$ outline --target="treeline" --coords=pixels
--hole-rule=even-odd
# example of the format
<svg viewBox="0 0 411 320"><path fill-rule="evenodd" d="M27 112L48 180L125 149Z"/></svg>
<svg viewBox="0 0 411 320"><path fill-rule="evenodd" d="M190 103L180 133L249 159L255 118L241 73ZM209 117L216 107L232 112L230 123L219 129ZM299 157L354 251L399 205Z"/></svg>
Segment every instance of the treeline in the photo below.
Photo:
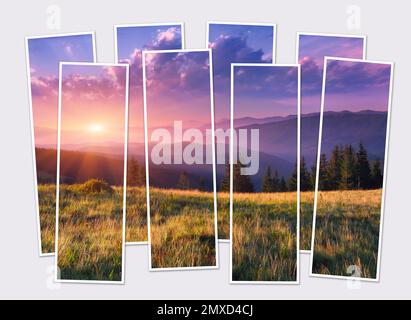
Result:
<svg viewBox="0 0 411 320"><path fill-rule="evenodd" d="M206 183L204 179L205 178L200 177L197 185L195 187L193 184L190 180L188 175L186 171L182 171L179 177L179 179L176 188L182 190L190 190L190 189L202 191L206 191L207 190Z"/></svg>
<svg viewBox="0 0 411 320"><path fill-rule="evenodd" d="M325 154L321 154L320 161L319 184L319 190L347 190L370 189L378 189L382 187L383 181L382 163L378 160L371 162L369 161L367 151L363 144L359 143L358 151L355 151L352 145L340 146L335 146L328 160ZM279 176L278 171L273 171L269 165L265 170L261 184L261 192L284 192L297 190L297 166L294 164L294 169L290 178L286 180L283 176ZM236 163L233 167L233 188L234 192L254 192L255 188L250 177L250 176L241 175L241 169L242 165ZM316 167L314 166L308 171L304 157L300 161L300 191L311 191L315 189L316 177ZM224 177L220 186L221 191L230 191L230 166L226 164L226 169Z"/></svg>
<svg viewBox="0 0 411 320"><path fill-rule="evenodd" d="M130 186L145 186L146 182L145 166L139 164L137 160L133 158L130 159L128 159L127 168L127 185Z"/></svg>
<svg viewBox="0 0 411 320"><path fill-rule="evenodd" d="M320 159L319 183L318 190L340 190L377 189L382 188L383 182L383 173L382 164L380 160L373 161L372 166L369 160L367 150L363 144L359 143L358 151L355 151L352 145L340 146L335 146L328 160L325 154L321 154ZM301 191L314 189L315 185L315 177L312 176L315 174L315 166L312 170L311 174L302 167L301 172L302 181L301 182Z"/></svg>
<svg viewBox="0 0 411 320"><path fill-rule="evenodd" d="M273 174L270 165L266 169L262 182L262 186L261 188L262 192L278 192L297 191L297 171L295 167L292 175L287 181L284 176L279 177L278 171L275 171ZM253 192L256 190L254 186L250 176L241 174L241 168L246 167L243 165L238 163L233 165L233 192ZM226 164L224 177L220 185L220 191L225 192L230 192L230 165Z"/></svg>

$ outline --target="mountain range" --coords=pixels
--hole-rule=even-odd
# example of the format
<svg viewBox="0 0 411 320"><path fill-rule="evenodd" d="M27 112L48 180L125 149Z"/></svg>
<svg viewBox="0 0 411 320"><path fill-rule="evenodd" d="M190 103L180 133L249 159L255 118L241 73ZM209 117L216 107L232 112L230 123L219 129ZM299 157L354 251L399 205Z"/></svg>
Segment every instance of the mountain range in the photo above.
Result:
<svg viewBox="0 0 411 320"><path fill-rule="evenodd" d="M358 112L343 111L339 112L325 112L323 119L323 131L322 152L329 156L335 145L341 145L352 144L355 148L361 140L369 154L369 159L384 159L387 113L368 110ZM296 159L296 142L297 118L294 114L283 117L253 118L249 117L235 119L234 123L237 129L259 129L260 150L259 157L259 173L252 178L257 184L261 180L266 167L270 165L273 171L277 170L280 176L289 177L294 167ZM110 146L98 145L73 144L65 147L70 151L71 171L61 173L83 179L96 174L106 166L117 168L115 176L121 175L122 166L120 157L124 150L122 144L111 144ZM151 170L151 181L155 186L173 187L177 182L182 171L186 171L195 186L200 178L205 180L206 185L209 189L212 184L212 165L172 165L155 166L155 170ZM318 130L320 117L319 113L301 115L301 155L305 157L308 167L315 163L318 144ZM38 171L45 177L55 174L53 167L55 160L55 154L51 151L46 152L42 148L37 154ZM128 148L129 156L135 158L140 164L144 164L144 143L129 143ZM217 176L219 185L224 175L225 165L217 165ZM91 170L89 166L74 170L76 166L80 166L86 162L95 164L96 169ZM118 183L114 176L108 176L109 182ZM228 146L226 146L226 155L228 159Z"/></svg>

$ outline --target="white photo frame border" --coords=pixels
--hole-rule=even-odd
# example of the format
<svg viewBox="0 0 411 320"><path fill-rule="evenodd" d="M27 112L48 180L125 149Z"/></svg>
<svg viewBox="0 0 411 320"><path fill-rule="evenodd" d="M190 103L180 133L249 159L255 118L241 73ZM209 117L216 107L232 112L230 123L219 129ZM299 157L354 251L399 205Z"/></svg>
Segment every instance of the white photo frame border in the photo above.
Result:
<svg viewBox="0 0 411 320"><path fill-rule="evenodd" d="M73 62L60 62L59 67L59 81L58 126L58 138L57 161L57 173L56 196L56 220L55 255L54 267L55 267L54 281L58 283L71 283L114 284L118 284L125 285L125 239L126 205L127 171L127 155L128 133L128 108L129 86L129 64L107 63L91 63L83 62L85 63ZM122 264L121 281L81 280L59 279L58 256L59 208L60 161L61 133L61 100L62 78L62 67L65 65L88 66L95 66L108 67L112 66L117 67L125 67L126 71L125 100L124 131L124 158L123 181L123 206L122 229Z"/></svg>
<svg viewBox="0 0 411 320"><path fill-rule="evenodd" d="M36 161L35 141L34 128L34 122L33 109L32 96L31 83L30 66L29 43L30 40L38 39L57 38L71 36L92 35L93 57L93 62L95 63L97 59L96 52L96 39L94 30L89 32L78 32L70 33L52 34L41 36L29 36L25 37L25 42L26 62L28 87L29 101L29 106L31 138L32 156L32 160L34 180L35 204L36 212L38 247L38 252L40 257L45 257L54 256L56 252L47 253L43 253L42 246L41 235L40 212L38 194L37 168Z"/></svg>
<svg viewBox="0 0 411 320"><path fill-rule="evenodd" d="M147 207L148 239L148 252L149 270L150 272L173 271L208 270L219 269L220 266L219 261L219 249L217 215L216 166L215 150L214 117L214 104L213 81L213 74L212 51L211 49L182 49L180 50L159 50L143 51L143 83L144 117L145 143L146 177ZM161 54L164 53L190 53L192 52L208 52L209 59L210 91L211 124L211 129L213 134L212 143L213 191L214 199L213 203L214 215L215 250L216 262L216 266L208 266L188 267L152 268L151 249L151 223L150 200L149 167L148 144L148 127L147 104L146 68L145 59L146 54L153 53Z"/></svg>
<svg viewBox="0 0 411 320"><path fill-rule="evenodd" d="M243 63L232 63L231 66L230 117L230 211L230 239L228 240L230 244L229 283L235 285L251 284L270 285L296 285L300 284L300 137L301 115L301 68L300 64L273 64ZM297 268L295 281L235 281L232 279L233 261L233 183L233 170L234 148L233 139L234 141L234 67L246 67L248 66L253 67L295 67L298 71L297 110L297 190L297 203L296 214L297 220L296 229L296 264Z"/></svg>
<svg viewBox="0 0 411 320"><path fill-rule="evenodd" d="M226 25L249 26L263 26L272 27L273 29L273 34L272 55L272 63L270 63L270 65L276 63L277 39L277 33L278 25L274 23L248 22L238 22L218 21L207 21L206 24L206 48L209 48L209 33L210 25L213 24ZM222 243L230 243L230 239L220 239L219 237L219 242ZM229 230L229 234L231 234L231 230ZM217 217L218 215L218 210L217 212Z"/></svg>
<svg viewBox="0 0 411 320"><path fill-rule="evenodd" d="M295 55L297 65L299 62L299 52L300 36L312 36L331 37L352 38L358 38L363 39L364 44L363 45L363 55L362 60L366 60L367 48L367 36L363 35L345 34L324 33L306 32L297 32L296 35L296 49L295 47L296 52ZM305 254L310 254L312 250L300 250L300 253ZM324 56L324 60L325 58L327 56Z"/></svg>
<svg viewBox="0 0 411 320"><path fill-rule="evenodd" d="M180 26L181 30L181 34L182 48L180 49L184 50L186 45L185 44L185 27L184 22L173 22L169 23L165 22L160 22L162 23L153 23L121 24L114 25L113 30L114 28L114 45L115 63L119 63L118 54L118 29L121 28L147 27L166 26ZM148 241L129 241L131 242L126 242L126 246L148 245ZM143 52L144 50L140 51Z"/></svg>
<svg viewBox="0 0 411 320"><path fill-rule="evenodd" d="M394 63L390 62L371 60L366 60L346 58L341 58L325 56L324 61L323 77L321 103L320 123L320 127L318 143L318 149L316 165L319 168L321 148L324 106L324 100L326 85L326 80L327 64L330 60L368 63L389 65L391 67L390 74L389 94L387 108L387 122L385 143L384 166L384 172L381 201L378 253L376 278L367 278L351 276L328 275L315 273L312 272L313 265L316 219L317 203L319 174L319 170L316 171L316 181L314 203L314 209L311 241L310 260L310 266L309 277L325 278L369 282L379 282L380 278L381 252L382 246L383 226L385 206L386 186L388 163L388 157L390 134L390 129L392 102L393 81L394 71Z"/></svg>

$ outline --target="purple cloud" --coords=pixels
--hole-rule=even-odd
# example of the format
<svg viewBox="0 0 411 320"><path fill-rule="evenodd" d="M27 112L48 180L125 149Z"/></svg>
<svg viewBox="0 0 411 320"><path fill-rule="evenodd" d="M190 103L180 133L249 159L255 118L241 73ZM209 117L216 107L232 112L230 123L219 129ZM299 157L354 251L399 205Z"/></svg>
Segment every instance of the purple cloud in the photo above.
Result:
<svg viewBox="0 0 411 320"><path fill-rule="evenodd" d="M388 64L369 63L360 61L356 62L352 61L329 60L327 64L327 70L326 87L327 93L351 93L366 90L376 90L379 88L387 88L390 82L391 66Z"/></svg>
<svg viewBox="0 0 411 320"><path fill-rule="evenodd" d="M78 66L75 66L70 73L71 66L63 66L63 72L64 76L62 85L64 94L68 97L75 97L81 95L83 98L91 100L104 99L110 99L114 97L123 96L125 91L126 67L112 66L102 68L100 67L96 67L100 72L98 74L92 71L88 74L83 74L85 69L77 70ZM68 68L70 70L65 71L64 68ZM91 68L88 65L84 68ZM83 71L83 72L75 72L77 71Z"/></svg>
<svg viewBox="0 0 411 320"><path fill-rule="evenodd" d="M291 97L295 97L298 86L298 71L297 67L262 66L248 67L250 66L240 66L235 68L236 94L245 95L249 97L253 96L258 99L272 99L270 98L278 99Z"/></svg>
<svg viewBox="0 0 411 320"><path fill-rule="evenodd" d="M58 94L58 78L57 78L53 76L48 77L36 76L31 75L31 93L33 98L37 98L46 99L52 97L56 97Z"/></svg>
<svg viewBox="0 0 411 320"><path fill-rule="evenodd" d="M226 79L230 77L230 67L231 63L267 63L271 62L271 58L266 58L262 49L254 49L248 45L246 36L237 36L221 35L213 42L209 46L213 51L213 71L215 79L222 78Z"/></svg>
<svg viewBox="0 0 411 320"><path fill-rule="evenodd" d="M119 63L128 63L130 66L130 86L135 88L136 87L142 87L142 50L170 50L181 47L182 37L180 28L175 27L171 27L165 30L159 30L155 38L151 42L147 44L142 48L135 48L134 50L128 59L122 59Z"/></svg>
<svg viewBox="0 0 411 320"><path fill-rule="evenodd" d="M199 52L161 53L146 53L146 66L147 84L152 94L161 91L162 94L184 93L193 94L200 91L209 90L209 81L203 81L209 77L209 53L205 51Z"/></svg>
<svg viewBox="0 0 411 320"><path fill-rule="evenodd" d="M302 89L304 93L308 95L317 94L321 92L322 84L322 72L323 74L322 66L320 67L312 57L307 56L300 60L301 68L301 77Z"/></svg>

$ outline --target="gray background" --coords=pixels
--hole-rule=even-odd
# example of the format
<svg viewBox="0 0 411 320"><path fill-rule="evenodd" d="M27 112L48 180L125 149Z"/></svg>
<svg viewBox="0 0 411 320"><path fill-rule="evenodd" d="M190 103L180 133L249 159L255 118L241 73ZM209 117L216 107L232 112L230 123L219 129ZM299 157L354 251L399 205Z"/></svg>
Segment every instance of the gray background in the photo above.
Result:
<svg viewBox="0 0 411 320"><path fill-rule="evenodd" d="M0 86L1 90L0 123L0 204L0 298L81 298L188 299L286 299L315 298L411 298L410 262L411 257L409 253L411 216L409 205L410 193L409 189L411 152L409 147L411 110L404 98L411 93L408 75L410 71L409 14L411 7L408 1L394 1L384 4L369 0L336 1L318 0L303 1L243 0L218 0L196 1L191 0L115 1L81 1L73 0L65 2L37 0L4 2L0 5L1 41L1 67ZM363 34L368 36L367 58L395 62L395 78L392 114L383 244L380 282L355 284L342 280L312 278L308 277L309 255L301 254L301 284L296 286L274 285L228 285L229 243L220 244L221 269L213 271L148 272L147 246L127 247L126 258L126 285L53 284L53 258L38 258L35 204L33 177L31 139L25 58L24 36L86 31L96 31L98 62L114 62L113 24L185 21L186 48L203 48L205 44L206 20L250 22L275 22L278 27L277 63L295 63L295 36L297 31L331 33ZM61 9L61 28L55 31L47 27L47 6L57 3ZM360 28L355 29L349 22L348 6L355 4L361 9Z"/></svg>

